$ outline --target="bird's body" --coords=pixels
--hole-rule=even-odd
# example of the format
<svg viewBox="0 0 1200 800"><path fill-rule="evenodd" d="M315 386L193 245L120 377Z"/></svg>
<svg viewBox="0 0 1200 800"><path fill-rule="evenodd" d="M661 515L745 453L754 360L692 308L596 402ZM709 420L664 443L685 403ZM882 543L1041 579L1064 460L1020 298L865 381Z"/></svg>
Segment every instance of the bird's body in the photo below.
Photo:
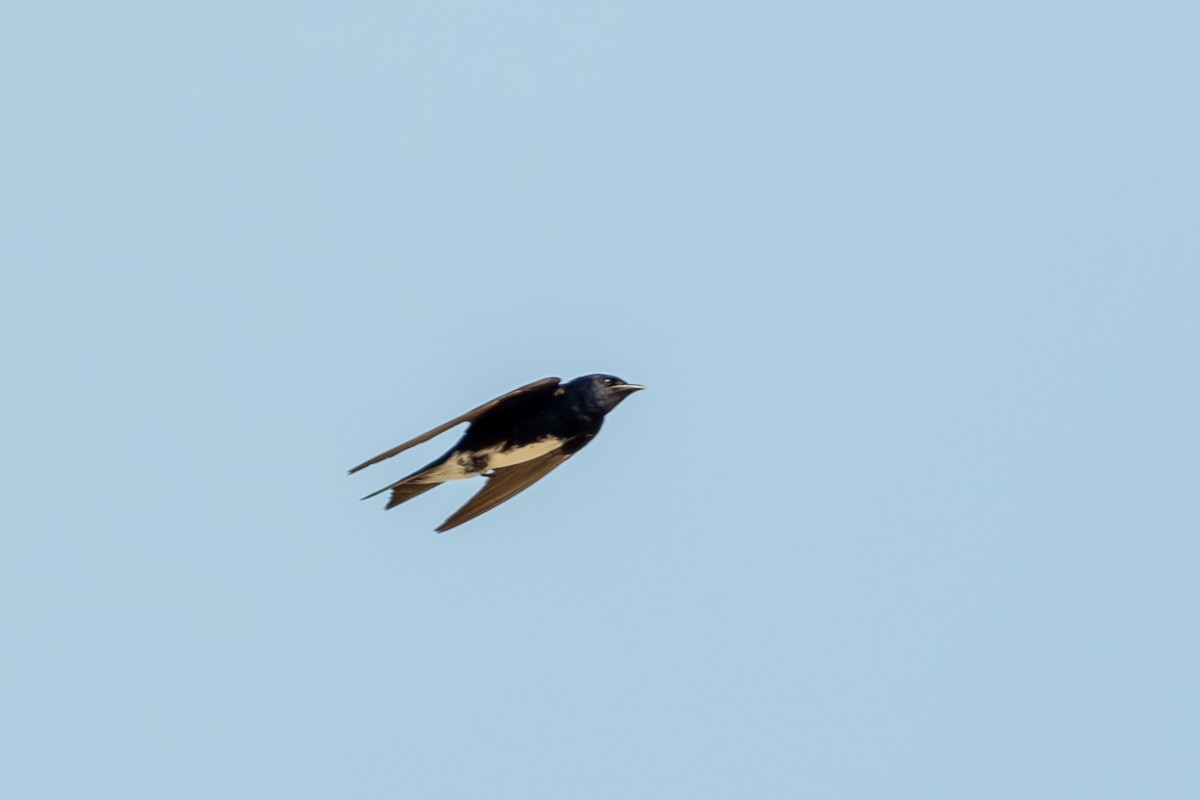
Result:
<svg viewBox="0 0 1200 800"><path fill-rule="evenodd" d="M604 416L629 394L642 388L609 375L588 375L563 384L556 378L549 378L521 387L355 467L351 473L393 456L463 422L470 422L469 428L451 449L432 463L368 497L390 490L392 494L386 508L391 508L446 481L485 475L489 483L437 530L442 533L500 504L534 483L587 444L599 432Z"/></svg>

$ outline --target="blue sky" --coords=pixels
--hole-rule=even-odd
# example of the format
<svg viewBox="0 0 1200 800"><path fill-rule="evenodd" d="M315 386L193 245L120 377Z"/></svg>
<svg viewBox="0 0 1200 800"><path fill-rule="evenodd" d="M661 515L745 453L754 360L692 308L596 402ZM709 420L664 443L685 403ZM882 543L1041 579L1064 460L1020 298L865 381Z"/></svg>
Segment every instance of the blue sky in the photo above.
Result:
<svg viewBox="0 0 1200 800"><path fill-rule="evenodd" d="M3 496L0 525L0 795L16 798L610 798L614 797L1025 798L1195 798L1200 791L1198 457L1200 259L1196 7L1185 3L189 4L48 2L8 10L0 30L0 215ZM426 462L449 438L349 478L346 468L499 393L536 378L608 371L651 387L618 408L589 449L519 498L443 537L431 532L476 486L445 486L389 513L356 499Z"/></svg>

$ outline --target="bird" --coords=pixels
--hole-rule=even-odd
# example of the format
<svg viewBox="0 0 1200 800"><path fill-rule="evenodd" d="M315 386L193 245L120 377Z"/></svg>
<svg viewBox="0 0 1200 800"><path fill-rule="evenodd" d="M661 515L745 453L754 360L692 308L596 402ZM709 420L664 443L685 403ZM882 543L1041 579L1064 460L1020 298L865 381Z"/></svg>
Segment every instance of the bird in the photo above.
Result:
<svg viewBox="0 0 1200 800"><path fill-rule="evenodd" d="M507 501L542 478L587 445L598 434L605 416L632 393L646 388L607 374L588 374L563 383L558 377L549 377L524 385L369 459L349 470L349 475L383 461L465 422L471 423L457 443L432 463L361 499L365 500L390 491L385 510L391 509L447 481L485 476L486 484L435 530L440 533L450 530Z"/></svg>

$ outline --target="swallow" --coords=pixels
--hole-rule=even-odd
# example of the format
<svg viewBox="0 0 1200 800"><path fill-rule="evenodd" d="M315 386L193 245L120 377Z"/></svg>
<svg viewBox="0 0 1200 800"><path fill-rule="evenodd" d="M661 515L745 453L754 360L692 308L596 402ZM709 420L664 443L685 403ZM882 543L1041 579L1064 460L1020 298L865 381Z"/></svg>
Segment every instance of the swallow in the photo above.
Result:
<svg viewBox="0 0 1200 800"><path fill-rule="evenodd" d="M515 389L368 460L349 470L349 475L383 461L465 422L471 423L461 438L449 451L425 467L361 499L365 500L390 491L386 511L447 481L485 476L485 486L435 530L439 533L448 531L503 503L535 483L588 444L599 433L604 417L629 395L644 388L611 375L593 373L564 383L557 377L546 378Z"/></svg>

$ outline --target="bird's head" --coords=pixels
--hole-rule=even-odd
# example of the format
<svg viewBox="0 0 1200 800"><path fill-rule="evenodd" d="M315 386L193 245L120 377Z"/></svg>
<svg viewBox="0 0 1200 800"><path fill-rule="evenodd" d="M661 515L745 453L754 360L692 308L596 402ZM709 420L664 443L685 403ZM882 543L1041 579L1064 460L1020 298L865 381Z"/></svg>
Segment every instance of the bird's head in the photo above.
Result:
<svg viewBox="0 0 1200 800"><path fill-rule="evenodd" d="M617 377L605 374L594 374L580 377L570 381L568 385L587 407L606 414L632 393L646 388L640 385L628 383Z"/></svg>

